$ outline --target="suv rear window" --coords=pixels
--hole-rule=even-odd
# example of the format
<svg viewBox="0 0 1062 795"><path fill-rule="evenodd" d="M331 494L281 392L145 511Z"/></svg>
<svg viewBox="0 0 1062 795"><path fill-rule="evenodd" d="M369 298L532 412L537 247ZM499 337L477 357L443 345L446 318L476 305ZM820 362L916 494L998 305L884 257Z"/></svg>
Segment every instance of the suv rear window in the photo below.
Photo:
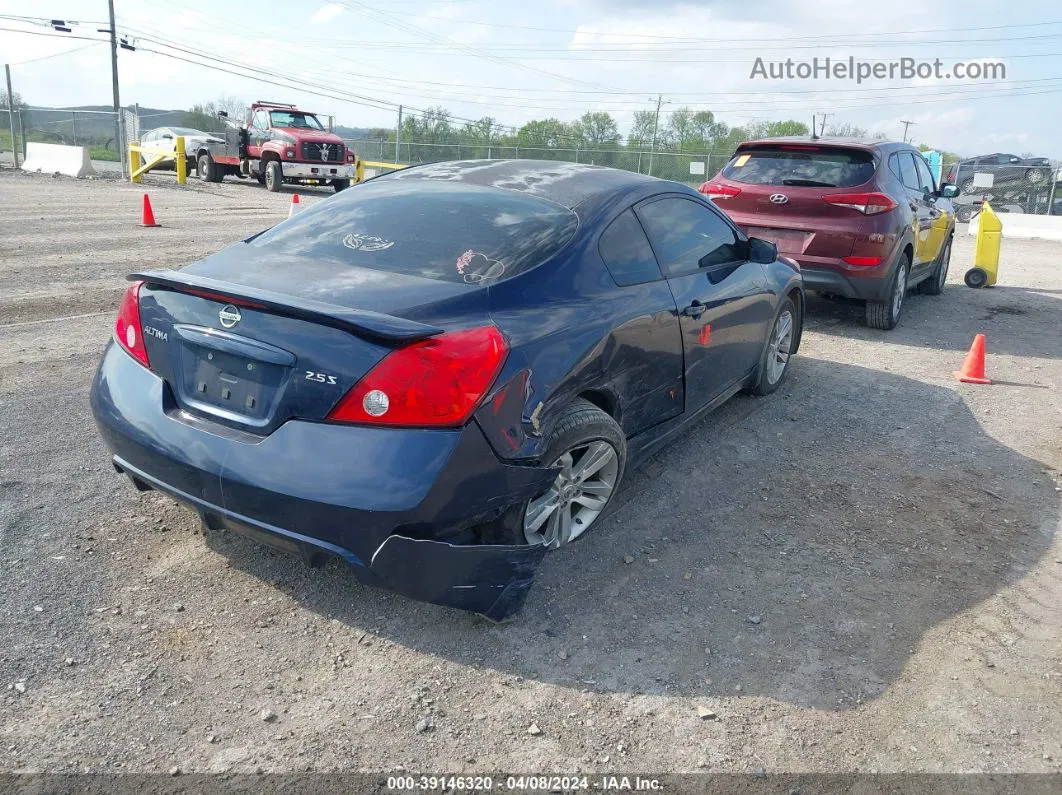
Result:
<svg viewBox="0 0 1062 795"><path fill-rule="evenodd" d="M517 275L540 264L567 244L577 229L578 217L570 210L551 201L518 192L461 183L390 179L385 177L359 185L314 206L254 238L250 244L307 257L450 282L487 283Z"/></svg>
<svg viewBox="0 0 1062 795"><path fill-rule="evenodd" d="M721 171L722 176L733 181L751 184L822 187L849 187L863 184L873 177L875 166L872 153L861 150L793 145L795 146L758 147L740 151Z"/></svg>

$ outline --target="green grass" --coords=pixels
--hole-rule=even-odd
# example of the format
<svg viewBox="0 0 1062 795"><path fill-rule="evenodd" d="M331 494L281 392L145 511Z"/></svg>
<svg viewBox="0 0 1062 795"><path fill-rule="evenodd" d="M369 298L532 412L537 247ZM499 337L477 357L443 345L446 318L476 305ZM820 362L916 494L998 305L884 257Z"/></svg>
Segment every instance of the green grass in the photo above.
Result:
<svg viewBox="0 0 1062 795"><path fill-rule="evenodd" d="M116 152L104 147L94 146L89 148L90 158L91 160L118 162L120 158Z"/></svg>

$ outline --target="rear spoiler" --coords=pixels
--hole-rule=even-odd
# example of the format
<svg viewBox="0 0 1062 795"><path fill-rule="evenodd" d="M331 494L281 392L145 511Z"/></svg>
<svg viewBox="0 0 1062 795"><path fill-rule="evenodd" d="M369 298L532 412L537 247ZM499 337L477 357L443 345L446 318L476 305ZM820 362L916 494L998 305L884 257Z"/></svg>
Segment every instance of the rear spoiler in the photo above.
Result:
<svg viewBox="0 0 1062 795"><path fill-rule="evenodd" d="M209 293L208 297L215 300L252 303L273 313L305 320L351 332L357 336L391 344L416 341L442 334L443 329L398 317L366 310L353 309L258 289L251 287L171 270L153 270L130 274L127 278L131 281L143 281L152 287L160 287L186 293Z"/></svg>

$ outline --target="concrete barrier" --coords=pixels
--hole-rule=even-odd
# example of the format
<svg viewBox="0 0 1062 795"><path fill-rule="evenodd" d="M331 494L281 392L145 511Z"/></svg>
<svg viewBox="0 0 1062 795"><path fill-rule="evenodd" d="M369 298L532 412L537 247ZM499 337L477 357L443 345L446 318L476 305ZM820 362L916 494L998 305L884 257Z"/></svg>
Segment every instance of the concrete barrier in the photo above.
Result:
<svg viewBox="0 0 1062 795"><path fill-rule="evenodd" d="M1062 241L1062 216L1053 216L1006 212L997 214L1003 228L1003 238L1027 239L1036 238L1051 240ZM978 234L980 213L972 218L969 224L968 234L973 235Z"/></svg>
<svg viewBox="0 0 1062 795"><path fill-rule="evenodd" d="M25 171L51 174L59 173L77 178L97 175L91 163L87 147L69 146L31 142L27 144L26 158L21 167Z"/></svg>

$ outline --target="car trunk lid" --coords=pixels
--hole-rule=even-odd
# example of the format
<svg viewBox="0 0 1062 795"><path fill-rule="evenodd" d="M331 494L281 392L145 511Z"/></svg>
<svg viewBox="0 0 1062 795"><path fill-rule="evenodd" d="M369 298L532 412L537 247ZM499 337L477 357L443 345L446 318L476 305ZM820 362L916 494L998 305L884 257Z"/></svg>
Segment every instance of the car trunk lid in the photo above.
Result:
<svg viewBox="0 0 1062 795"><path fill-rule="evenodd" d="M224 251L227 267L208 260L181 271L144 271L130 277L145 281L140 293L141 322L152 369L168 383L172 400L166 411L189 414L257 435L267 434L289 419L322 420L345 393L396 347L441 334L441 326L411 318L419 312L445 317L450 313L487 318L485 289L398 274L387 274L345 265L342 269L254 252L257 271L250 285L251 270L242 270L243 259L252 253L238 248L236 254ZM228 270L229 281L206 274ZM390 289L380 287L384 280L391 282Z"/></svg>

